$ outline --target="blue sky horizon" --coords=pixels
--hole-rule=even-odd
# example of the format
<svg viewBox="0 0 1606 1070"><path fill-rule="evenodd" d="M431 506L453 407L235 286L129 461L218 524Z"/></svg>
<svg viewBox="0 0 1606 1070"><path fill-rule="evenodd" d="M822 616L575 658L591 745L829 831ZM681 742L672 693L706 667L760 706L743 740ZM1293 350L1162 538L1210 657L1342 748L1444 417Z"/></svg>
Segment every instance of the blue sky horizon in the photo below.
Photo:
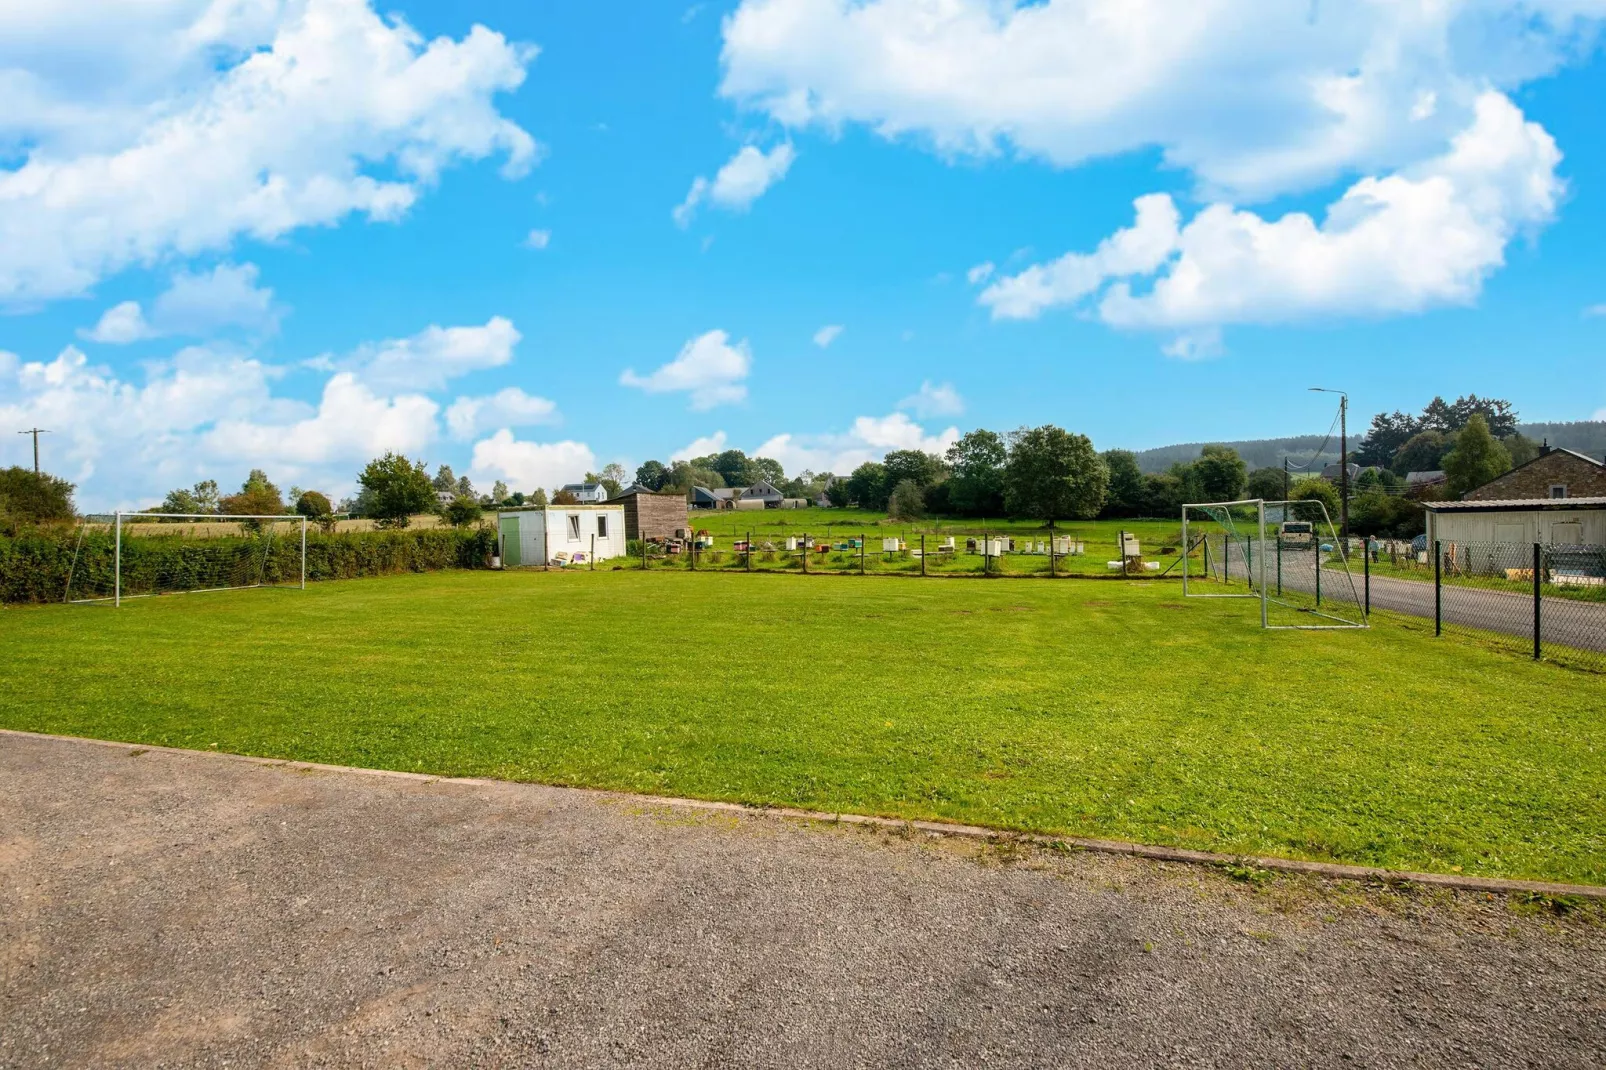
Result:
<svg viewBox="0 0 1606 1070"><path fill-rule="evenodd" d="M42 426L45 467L78 483L81 508L143 507L204 477L234 487L255 466L278 482L348 495L363 461L389 448L517 489L548 488L617 460L628 467L733 445L800 469L844 471L891 448L943 449L962 430L1055 423L1090 436L1101 450L1325 432L1334 409L1311 385L1348 389L1355 437L1371 414L1468 392L1509 398L1529 422L1605 418L1606 66L1600 59L1606 0L1291 7L1262 0L1140 6L1105 0L746 0L690 5L548 5L348 0L97 0L0 16L0 82L13 102L0 126L0 465L32 463L26 427Z"/></svg>

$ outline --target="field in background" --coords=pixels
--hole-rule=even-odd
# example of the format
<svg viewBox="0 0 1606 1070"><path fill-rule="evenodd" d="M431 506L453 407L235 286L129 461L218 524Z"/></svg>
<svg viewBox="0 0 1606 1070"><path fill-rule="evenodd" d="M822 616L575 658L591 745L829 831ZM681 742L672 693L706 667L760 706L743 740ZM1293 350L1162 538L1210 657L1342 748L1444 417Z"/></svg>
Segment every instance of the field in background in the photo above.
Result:
<svg viewBox="0 0 1606 1070"><path fill-rule="evenodd" d="M1435 639L1419 630L1324 633L1261 632L1245 602L1181 600L1175 585L1134 583L883 583L719 575L455 571L271 590L149 599L118 610L53 606L0 611L0 727L444 774L482 775L759 803L949 819L1009 827L1408 868L1606 883L1606 739L1598 678Z"/></svg>

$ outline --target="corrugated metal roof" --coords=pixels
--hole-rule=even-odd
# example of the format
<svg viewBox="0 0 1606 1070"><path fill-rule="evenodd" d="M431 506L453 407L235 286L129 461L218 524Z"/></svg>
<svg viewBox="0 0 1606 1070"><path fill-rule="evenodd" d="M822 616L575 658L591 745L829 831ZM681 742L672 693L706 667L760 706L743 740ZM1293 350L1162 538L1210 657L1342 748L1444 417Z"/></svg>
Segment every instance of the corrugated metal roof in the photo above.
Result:
<svg viewBox="0 0 1606 1070"><path fill-rule="evenodd" d="M1422 503L1427 510L1438 513L1447 512L1559 510L1588 510L1606 508L1606 496L1590 496L1586 497L1488 500Z"/></svg>

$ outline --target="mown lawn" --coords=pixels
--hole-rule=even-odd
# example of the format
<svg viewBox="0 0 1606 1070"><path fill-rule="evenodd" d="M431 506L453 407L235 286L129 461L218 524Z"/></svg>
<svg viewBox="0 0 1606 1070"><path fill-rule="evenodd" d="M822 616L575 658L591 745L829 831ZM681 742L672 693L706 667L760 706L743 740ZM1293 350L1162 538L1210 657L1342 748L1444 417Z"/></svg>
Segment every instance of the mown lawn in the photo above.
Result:
<svg viewBox="0 0 1606 1070"><path fill-rule="evenodd" d="M1040 583L597 571L593 573L447 573L136 601L122 608L40 607L0 610L0 727L337 763L898 815L1406 868L1606 883L1606 692L1598 678L1393 628L1334 633L1260 632L1248 602L1182 600L1177 584L1072 580Z"/></svg>

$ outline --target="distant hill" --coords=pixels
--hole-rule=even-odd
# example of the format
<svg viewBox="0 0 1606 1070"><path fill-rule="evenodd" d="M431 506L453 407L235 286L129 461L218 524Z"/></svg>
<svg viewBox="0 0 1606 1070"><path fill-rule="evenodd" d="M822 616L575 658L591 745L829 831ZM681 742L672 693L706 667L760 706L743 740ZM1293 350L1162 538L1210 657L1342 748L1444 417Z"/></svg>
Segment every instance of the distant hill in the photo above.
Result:
<svg viewBox="0 0 1606 1070"><path fill-rule="evenodd" d="M1219 442L1236 450L1252 470L1263 467L1280 467L1285 457L1297 464L1338 462L1339 444L1335 436L1318 458L1314 455L1325 439L1323 435L1304 435L1281 438ZM1566 448L1598 458L1606 457L1606 421L1576 421L1570 422L1519 424L1519 432L1536 441L1548 441L1551 446ZM1147 473L1164 472L1177 462L1187 462L1196 459L1207 442L1197 442L1155 448L1136 452L1140 468ZM1356 448L1365 430L1364 424L1350 439L1351 451Z"/></svg>

